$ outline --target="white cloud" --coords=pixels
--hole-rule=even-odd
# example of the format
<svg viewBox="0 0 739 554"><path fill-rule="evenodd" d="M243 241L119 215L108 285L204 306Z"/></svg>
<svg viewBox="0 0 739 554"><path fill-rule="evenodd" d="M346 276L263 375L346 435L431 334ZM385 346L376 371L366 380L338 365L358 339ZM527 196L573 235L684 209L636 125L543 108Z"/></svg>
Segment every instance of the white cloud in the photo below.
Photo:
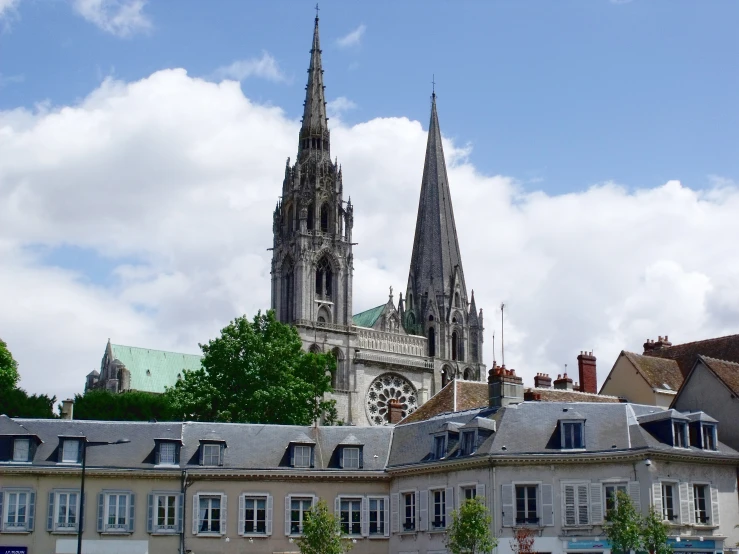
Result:
<svg viewBox="0 0 739 554"><path fill-rule="evenodd" d="M339 118L343 113L356 109L357 107L356 103L345 97L342 96L328 102L326 106L328 115L331 118Z"/></svg>
<svg viewBox="0 0 739 554"><path fill-rule="evenodd" d="M336 41L339 47L344 48L359 45L364 34L366 30L366 26L364 24L360 24L358 27Z"/></svg>
<svg viewBox="0 0 739 554"><path fill-rule="evenodd" d="M0 0L0 18L8 15L12 11L16 10L20 0Z"/></svg>
<svg viewBox="0 0 739 554"><path fill-rule="evenodd" d="M104 31L119 37L127 37L140 32L148 31L153 26L150 20L143 10L148 0L73 0L73 7L78 14Z"/></svg>
<svg viewBox="0 0 739 554"><path fill-rule="evenodd" d="M214 73L214 78L219 79L233 79L238 81L242 81L251 77L257 77L276 82L284 82L288 80L281 70L275 58L264 50L261 57L235 61L229 65L218 68Z"/></svg>
<svg viewBox="0 0 739 554"><path fill-rule="evenodd" d="M33 392L50 392L64 398L82 390L85 374L99 366L106 341L193 352L235 316L268 307L272 211L281 189L286 157L295 155L299 122L287 118L281 109L252 103L233 80L215 83L189 77L183 70L165 70L132 84L108 79L75 106L0 112L0 307L0 334L21 364L22 385ZM559 373L582 349L595 349L602 381L620 349L639 350L645 338L668 334L675 343L735 332L739 326L739 263L730 254L739 231L739 188L731 181L710 177L703 192L689 189L677 182L639 183L633 192L615 183L599 183L584 191L555 196L523 190L515 178L481 174L471 163L466 148L444 142L467 285L486 314L486 362L492 362L491 335L499 326L499 303L506 301L506 362L531 383L535 372ZM422 124L403 118L379 118L349 127L333 120L332 147L343 167L345 193L355 203L355 258L354 307L357 312L386 301L388 284L403 292L407 277L426 140ZM94 285L83 272L49 267L38 253L40 248L71 247L95 254L115 268L109 286Z"/></svg>
<svg viewBox="0 0 739 554"><path fill-rule="evenodd" d="M22 74L11 75L7 76L1 73L0 74L0 88L2 88L9 85L21 83L25 81L25 76Z"/></svg>

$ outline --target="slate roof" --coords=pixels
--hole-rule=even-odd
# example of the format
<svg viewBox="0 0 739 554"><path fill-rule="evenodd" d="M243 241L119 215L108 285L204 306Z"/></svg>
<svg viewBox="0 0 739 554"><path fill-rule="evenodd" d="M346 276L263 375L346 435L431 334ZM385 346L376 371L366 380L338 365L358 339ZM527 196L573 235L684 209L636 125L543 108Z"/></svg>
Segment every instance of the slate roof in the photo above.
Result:
<svg viewBox="0 0 739 554"><path fill-rule="evenodd" d="M578 391L549 388L534 387L526 389L526 393L530 395L536 395L536 401L551 402L585 402L608 403L617 403L622 401L618 397L582 392Z"/></svg>
<svg viewBox="0 0 739 554"><path fill-rule="evenodd" d="M489 402L487 383L460 380L456 379L449 383L430 399L416 410L401 421L400 424L408 423L425 420L444 413L487 407Z"/></svg>
<svg viewBox="0 0 739 554"><path fill-rule="evenodd" d="M683 377L687 376L699 355L707 356L716 359L739 363L739 334L738 334L664 347L645 352L644 356L659 358L676 360Z"/></svg>
<svg viewBox="0 0 739 554"><path fill-rule="evenodd" d="M705 356L699 356L700 361L702 361L735 395L739 395L739 363L716 359Z"/></svg>
<svg viewBox="0 0 739 554"><path fill-rule="evenodd" d="M672 359L665 359L648 355L641 355L625 351L621 351L621 355L625 356L639 371L648 383L651 388L678 391L684 380L684 374L682 373L678 363Z"/></svg>
<svg viewBox="0 0 739 554"><path fill-rule="evenodd" d="M357 326L372 328L382 313L386 305L385 303L381 305L359 313L352 316L353 324Z"/></svg>
<svg viewBox="0 0 739 554"><path fill-rule="evenodd" d="M113 344L111 345L113 357L123 363L130 374L130 388L134 390L157 393L165 393L165 387L172 387L177 381L177 376L185 370L193 371L201 369L201 356Z"/></svg>

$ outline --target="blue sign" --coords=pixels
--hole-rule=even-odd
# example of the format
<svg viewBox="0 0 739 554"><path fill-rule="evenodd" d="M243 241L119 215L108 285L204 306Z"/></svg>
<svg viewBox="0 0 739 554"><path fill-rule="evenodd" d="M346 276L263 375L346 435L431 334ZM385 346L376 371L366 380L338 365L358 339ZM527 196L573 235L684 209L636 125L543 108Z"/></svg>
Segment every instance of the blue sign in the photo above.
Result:
<svg viewBox="0 0 739 554"><path fill-rule="evenodd" d="M666 543L674 549L688 549L713 550L715 547L715 540L713 540L683 539L679 542L671 538Z"/></svg>
<svg viewBox="0 0 739 554"><path fill-rule="evenodd" d="M611 549L611 545L609 541L604 539L599 541L590 540L576 541L567 541L567 550L602 550Z"/></svg>
<svg viewBox="0 0 739 554"><path fill-rule="evenodd" d="M0 554L28 554L28 548L24 546L0 546Z"/></svg>

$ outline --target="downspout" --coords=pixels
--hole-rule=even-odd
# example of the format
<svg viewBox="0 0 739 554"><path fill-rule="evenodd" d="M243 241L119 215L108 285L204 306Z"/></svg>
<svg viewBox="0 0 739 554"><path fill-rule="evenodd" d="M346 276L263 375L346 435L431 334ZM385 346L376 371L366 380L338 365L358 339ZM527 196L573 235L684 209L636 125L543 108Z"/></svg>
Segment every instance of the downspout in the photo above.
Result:
<svg viewBox="0 0 739 554"><path fill-rule="evenodd" d="M491 476L492 488L489 494L491 500L490 507L492 517L491 518L491 523L492 527L491 531L494 539L497 539L496 526L496 522L495 517L498 513L496 509L496 503L495 501L497 497L496 492L496 481L495 466L493 462L491 462L491 466L490 472ZM493 550L494 553L497 552L497 543Z"/></svg>
<svg viewBox="0 0 739 554"><path fill-rule="evenodd" d="M183 470L181 473L181 494L183 495L182 512L182 528L180 534L180 545L179 554L185 554L185 532L187 519L186 516L187 498L186 494L187 486L187 470Z"/></svg>

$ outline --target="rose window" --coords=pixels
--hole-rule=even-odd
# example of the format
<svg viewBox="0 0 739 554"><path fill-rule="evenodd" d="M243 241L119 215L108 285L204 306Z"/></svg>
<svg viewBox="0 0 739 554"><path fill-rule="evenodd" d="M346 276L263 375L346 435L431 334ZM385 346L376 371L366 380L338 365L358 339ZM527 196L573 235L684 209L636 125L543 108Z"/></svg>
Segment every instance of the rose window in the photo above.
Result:
<svg viewBox="0 0 739 554"><path fill-rule="evenodd" d="M376 378L372 383L367 394L366 407L369 420L372 425L385 425L389 423L388 404L392 398L400 402L403 418L415 411L418 406L416 389L408 380L399 375L387 373Z"/></svg>

